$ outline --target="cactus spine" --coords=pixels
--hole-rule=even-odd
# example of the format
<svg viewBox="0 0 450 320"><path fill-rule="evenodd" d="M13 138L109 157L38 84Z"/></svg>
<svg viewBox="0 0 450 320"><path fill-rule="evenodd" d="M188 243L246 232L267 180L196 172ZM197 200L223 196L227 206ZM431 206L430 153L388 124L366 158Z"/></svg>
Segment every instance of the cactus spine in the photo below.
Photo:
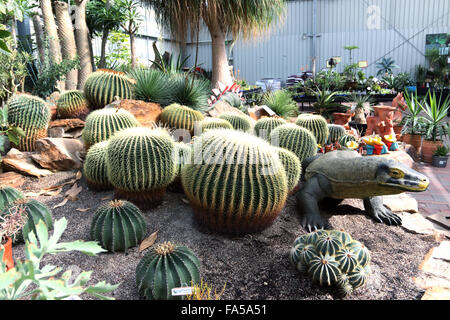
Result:
<svg viewBox="0 0 450 320"><path fill-rule="evenodd" d="M233 127L236 130L247 132L250 131L252 126L250 117L249 117L245 115L239 115L234 113L228 112L219 115L219 118L228 121Z"/></svg>
<svg viewBox="0 0 450 320"><path fill-rule="evenodd" d="M233 127L229 121L223 119L210 117L206 117L201 123L202 132L204 132L210 129L233 129Z"/></svg>
<svg viewBox="0 0 450 320"><path fill-rule="evenodd" d="M327 122L325 118L319 115L309 114L308 112L303 114L299 115L297 119L296 124L307 129L311 131L316 139L317 143L321 145L325 145L328 139L329 132L328 131Z"/></svg>
<svg viewBox="0 0 450 320"><path fill-rule="evenodd" d="M88 103L82 91L75 90L72 90L62 93L57 102L57 114L59 118L77 118L86 115L89 111L88 107Z"/></svg>
<svg viewBox="0 0 450 320"><path fill-rule="evenodd" d="M279 118L265 117L267 118L262 118L258 120L255 124L254 129L257 136L266 140L269 140L270 134L272 130L279 126L283 125L287 123L284 119L280 118Z"/></svg>
<svg viewBox="0 0 450 320"><path fill-rule="evenodd" d="M83 172L86 179L88 185L90 189L95 190L108 190L112 189L112 187L108 180L106 162L106 150L109 143L108 141L102 141L92 146L87 153L83 167Z"/></svg>
<svg viewBox="0 0 450 320"><path fill-rule="evenodd" d="M133 204L127 201L118 200L114 200L100 206L95 213L91 225L90 234L92 240L98 241L103 248L112 252L125 251L129 248L136 246L144 239L147 229L143 215L140 209Z"/></svg>
<svg viewBox="0 0 450 320"><path fill-rule="evenodd" d="M21 191L12 187L7 186L5 187L0 187L0 212L4 210L8 205L12 203L16 200L25 198L25 197Z"/></svg>
<svg viewBox="0 0 450 320"><path fill-rule="evenodd" d="M284 148L293 152L299 158L300 162L309 157L314 156L317 152L317 144L316 140L311 132L305 128L299 126L291 123L283 125L277 127L271 132L270 139L271 144L277 146Z"/></svg>
<svg viewBox="0 0 450 320"><path fill-rule="evenodd" d="M200 280L200 262L196 255L188 248L184 246L174 244L170 242L165 242L158 245L144 256L139 263L136 269L136 282L140 295L145 297L150 300L172 300L181 299L181 296L172 296L171 291L174 288L183 286L197 284Z"/></svg>
<svg viewBox="0 0 450 320"><path fill-rule="evenodd" d="M282 164L272 146L263 140L252 135L233 130L216 129L207 131L194 141L194 149L193 162L182 169L181 177L184 190L193 208L195 216L199 222L218 232L240 234L260 231L269 226L275 219L283 208L288 192L286 174Z"/></svg>
<svg viewBox="0 0 450 320"><path fill-rule="evenodd" d="M161 122L168 125L171 128L187 130L193 133L195 123L203 120L204 116L199 111L192 109L188 107L177 104L172 104L163 109L161 116Z"/></svg>
<svg viewBox="0 0 450 320"><path fill-rule="evenodd" d="M329 137L328 138L328 144L333 144L339 141L340 138L346 134L345 126L333 124L328 124Z"/></svg>
<svg viewBox="0 0 450 320"><path fill-rule="evenodd" d="M301 164L297 156L292 152L286 149L282 148L274 147L277 152L280 159L284 167L287 177L288 189L290 194L294 193L298 188L298 183L299 183L302 170Z"/></svg>

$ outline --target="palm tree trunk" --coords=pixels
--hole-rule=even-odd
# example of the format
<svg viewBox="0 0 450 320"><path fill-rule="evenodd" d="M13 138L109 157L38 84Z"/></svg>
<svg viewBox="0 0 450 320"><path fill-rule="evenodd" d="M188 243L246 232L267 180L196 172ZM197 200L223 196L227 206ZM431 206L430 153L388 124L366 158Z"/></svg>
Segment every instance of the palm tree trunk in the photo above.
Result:
<svg viewBox="0 0 450 320"><path fill-rule="evenodd" d="M77 47L78 55L80 59L80 67L78 75L78 80L77 89L82 91L87 78L92 72L91 53L89 45L89 35L88 28L86 22L86 7L88 0L76 0L75 23L75 31Z"/></svg>
<svg viewBox="0 0 450 320"><path fill-rule="evenodd" d="M136 49L135 38L135 34L132 32L129 33L130 38L130 42L131 60L131 64L132 68L135 68L137 65Z"/></svg>
<svg viewBox="0 0 450 320"><path fill-rule="evenodd" d="M34 28L36 40L36 43L38 51L40 64L39 66L39 70L42 71L44 63L45 56L44 41L44 34L42 26L42 22L40 17L38 14L34 14L36 15L33 15L32 20Z"/></svg>
<svg viewBox="0 0 450 320"><path fill-rule="evenodd" d="M67 3L60 1L56 1L55 4L56 21L58 26L58 31L60 38L61 44L61 48L63 59L75 60L77 55L77 51L74 32L72 22L68 11L68 7ZM78 69L73 69L67 73L66 78L66 90L74 90L77 88L78 76Z"/></svg>

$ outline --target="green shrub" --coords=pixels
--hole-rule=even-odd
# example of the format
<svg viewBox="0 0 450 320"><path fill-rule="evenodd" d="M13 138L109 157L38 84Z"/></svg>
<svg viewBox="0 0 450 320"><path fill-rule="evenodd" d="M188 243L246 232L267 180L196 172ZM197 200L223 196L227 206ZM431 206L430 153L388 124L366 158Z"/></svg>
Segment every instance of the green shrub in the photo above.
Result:
<svg viewBox="0 0 450 320"><path fill-rule="evenodd" d="M170 81L169 77L159 70L146 68L140 68L134 69L128 73L128 76L136 81L136 84L134 86L135 97L136 99L160 104L162 106L168 106L171 102L171 97L173 89L173 82Z"/></svg>
<svg viewBox="0 0 450 320"><path fill-rule="evenodd" d="M268 93L264 96L263 100L263 104L265 104L279 116L283 118L287 119L296 115L298 110L298 106L296 102L292 98L291 94L286 90L276 90L278 91Z"/></svg>
<svg viewBox="0 0 450 320"><path fill-rule="evenodd" d="M210 81L203 79L194 79L180 75L176 75L171 77L171 82L173 86L171 97L171 103L183 105L200 112L206 112L209 108L208 100L211 94L210 87Z"/></svg>

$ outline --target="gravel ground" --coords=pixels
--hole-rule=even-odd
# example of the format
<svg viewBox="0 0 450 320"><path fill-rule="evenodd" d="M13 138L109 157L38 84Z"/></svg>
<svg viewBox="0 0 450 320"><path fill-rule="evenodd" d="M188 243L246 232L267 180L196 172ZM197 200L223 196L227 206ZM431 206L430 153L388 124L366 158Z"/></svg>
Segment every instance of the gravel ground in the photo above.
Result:
<svg viewBox="0 0 450 320"><path fill-rule="evenodd" d="M308 232L301 227L295 207L295 197L289 198L284 209L271 227L260 233L235 238L211 233L195 222L191 208L183 201L184 195L177 193L168 193L163 203L155 209L144 212L149 234L158 231L157 242L170 241L186 245L197 254L201 262L201 276L211 286L220 290L226 283L226 289L221 299L276 300L319 300L338 299L334 289L322 288L312 283L309 278L298 273L289 261L288 255L295 238ZM328 218L333 228L346 230L356 239L364 243L371 252L373 273L367 284L345 299L365 300L370 299L399 299L403 300L418 299L424 294L413 282L412 278L418 276L418 266L430 248L437 245L431 237L409 233L400 227L392 227L375 223L363 214L361 200L348 199L336 208L321 208L323 216ZM119 300L140 299L135 282L135 269L139 261L148 249L140 253L136 247L126 253L104 253L92 258L76 252L66 253L47 257L44 262L71 269L75 272L82 270L93 270L92 283L104 280L110 283L121 283L119 287L112 295ZM99 204L113 198L113 192L90 192L83 178L77 182L83 189L77 201L69 201L63 206L52 210L54 219L66 217L69 222L61 241L70 241L80 239L88 241L91 219ZM29 178L23 189L36 192L45 187L59 184L74 178L74 172L59 172L49 177L38 179ZM62 201L64 194L71 186L69 185L57 196L40 196L36 199L44 202L51 208ZM23 245L17 245L14 249L15 259L23 258ZM76 211L81 209L90 208L85 212ZM88 295L83 299L92 299Z"/></svg>

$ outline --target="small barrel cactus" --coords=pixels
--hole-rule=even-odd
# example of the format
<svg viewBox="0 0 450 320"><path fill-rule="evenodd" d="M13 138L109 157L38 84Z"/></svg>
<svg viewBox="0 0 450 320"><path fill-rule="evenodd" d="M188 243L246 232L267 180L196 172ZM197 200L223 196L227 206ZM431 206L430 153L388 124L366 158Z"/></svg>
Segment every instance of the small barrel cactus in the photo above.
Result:
<svg viewBox="0 0 450 320"><path fill-rule="evenodd" d="M265 117L267 118L262 118L258 120L255 124L254 129L257 136L266 140L269 140L270 134L272 130L281 125L283 125L287 123L284 119L280 118L279 118Z"/></svg>
<svg viewBox="0 0 450 320"><path fill-rule="evenodd" d="M345 126L333 124L328 124L328 129L329 133L328 140L328 144L333 144L339 141L340 138L346 134Z"/></svg>
<svg viewBox="0 0 450 320"><path fill-rule="evenodd" d="M24 194L19 190L12 187L6 186L4 187L0 187L0 212L4 210L8 205L16 200L25 198Z"/></svg>
<svg viewBox="0 0 450 320"><path fill-rule="evenodd" d="M305 128L299 126L291 123L276 127L271 133L270 137L270 141L272 145L278 146L289 150L296 154L301 163L305 159L312 156L316 155L317 151L317 144L316 140L311 132Z"/></svg>
<svg viewBox="0 0 450 320"><path fill-rule="evenodd" d="M206 117L201 123L202 132L204 132L210 129L233 129L233 127L229 121L223 119L210 117Z"/></svg>
<svg viewBox="0 0 450 320"><path fill-rule="evenodd" d="M77 90L69 90L60 95L60 96L56 103L57 107L57 116L60 118L76 118L85 116L89 111L88 106L88 102L84 96L84 92Z"/></svg>
<svg viewBox="0 0 450 320"><path fill-rule="evenodd" d="M213 230L224 233L239 234L257 232L267 228L276 218L284 206L288 193L286 173L282 164L272 146L265 141L250 134L233 130L216 129L205 132L194 141L193 151L193 161L182 169L181 179L184 190L189 200L198 221Z"/></svg>
<svg viewBox="0 0 450 320"><path fill-rule="evenodd" d="M226 112L219 115L219 118L228 121L233 127L236 130L247 132L251 130L252 127L251 118L245 115L241 115L230 112Z"/></svg>
<svg viewBox="0 0 450 320"><path fill-rule="evenodd" d="M89 103L89 107L92 109L99 109L104 107L114 101L116 97L123 99L133 99L133 87L132 80L127 77L124 73L105 69L100 69L95 72L91 73L85 83L84 90L84 94Z"/></svg>
<svg viewBox="0 0 450 320"><path fill-rule="evenodd" d="M18 233L13 240L14 243L19 242L23 242L27 238L29 233L32 231L36 234L36 226L39 220L41 220L45 223L50 231L53 227L53 221L51 212L49 208L44 204L34 199L24 199L18 199L6 206L4 210L0 214L3 216L9 212L11 213L12 210L23 210L28 217L27 221L22 228L21 232Z"/></svg>
<svg viewBox="0 0 450 320"><path fill-rule="evenodd" d="M201 112L182 105L176 104L171 104L163 109L161 116L161 122L167 125L172 128L188 130L192 133L194 130L195 123L202 121L204 117Z"/></svg>
<svg viewBox="0 0 450 320"><path fill-rule="evenodd" d="M176 168L174 156L175 143L166 130L160 128L152 129L141 127L136 127L120 131L110 138L107 148L107 154L106 158L108 178L115 190L115 194L116 198L128 200L136 204L141 208L150 208L159 204L162 200L168 185L172 182L176 175Z"/></svg>
<svg viewBox="0 0 450 320"><path fill-rule="evenodd" d="M87 153L83 167L83 172L86 179L88 185L90 189L95 190L108 190L112 189L112 185L109 182L107 174L106 159L106 151L109 141L102 141L92 146Z"/></svg>
<svg viewBox="0 0 450 320"><path fill-rule="evenodd" d="M306 113L299 115L296 121L296 124L307 129L311 131L316 139L317 143L321 145L325 145L328 139L329 132L328 131L327 122L325 118L319 115Z"/></svg>
<svg viewBox="0 0 450 320"><path fill-rule="evenodd" d="M7 104L8 116L8 121L9 125L19 127L25 132L25 137L19 137L19 145L15 147L22 151L34 151L36 140L47 137L47 131L51 116L50 110L45 101L38 97L27 94L15 94L9 99Z"/></svg>
<svg viewBox="0 0 450 320"><path fill-rule="evenodd" d="M143 215L140 209L133 204L127 201L117 200L113 200L100 206L95 213L91 225L90 234L93 241L98 241L102 248L112 252L125 251L129 248L137 246L145 237L147 229Z"/></svg>
<svg viewBox="0 0 450 320"><path fill-rule="evenodd" d="M320 230L298 237L294 242L294 246L291 250L289 256L291 262L300 272L308 274L313 280L321 285L333 286L337 286L340 294L344 296L352 293L354 289L364 285L370 272L370 254L367 248L358 241L354 240L348 233L336 230Z"/></svg>
<svg viewBox="0 0 450 320"><path fill-rule="evenodd" d="M300 162L297 156L292 152L284 148L274 147L277 152L280 159L284 167L287 177L288 188L290 195L296 191L297 191L302 171L302 167Z"/></svg>
<svg viewBox="0 0 450 320"><path fill-rule="evenodd" d="M190 286L200 282L200 262L198 258L190 249L185 246L174 244L170 242L165 242L157 245L141 259L136 268L136 281L138 289L140 295L145 297L150 300L177 300L182 299L182 296L172 296L172 289L177 287Z"/></svg>
<svg viewBox="0 0 450 320"><path fill-rule="evenodd" d="M347 143L351 141L357 141L357 138L355 136L348 134L344 134L338 141L339 145L343 146L341 147L346 147Z"/></svg>
<svg viewBox="0 0 450 320"><path fill-rule="evenodd" d="M87 116L85 126L82 133L82 138L88 148L94 144L108 139L115 133L121 130L134 127L140 126L140 124L136 118L128 111L123 109L109 108L103 108L105 109L96 110L92 112Z"/></svg>

